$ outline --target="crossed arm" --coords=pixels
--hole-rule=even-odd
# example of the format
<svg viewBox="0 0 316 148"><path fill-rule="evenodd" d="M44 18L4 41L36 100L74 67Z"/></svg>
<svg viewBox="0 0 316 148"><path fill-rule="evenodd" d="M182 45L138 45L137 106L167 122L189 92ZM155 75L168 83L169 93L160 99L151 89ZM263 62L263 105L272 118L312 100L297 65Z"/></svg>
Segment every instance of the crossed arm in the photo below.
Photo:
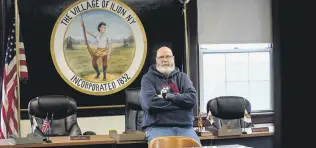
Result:
<svg viewBox="0 0 316 148"><path fill-rule="evenodd" d="M146 75L142 78L141 84L140 99L142 107L143 108L150 111L162 111L175 110L188 109L193 108L196 102L196 92L194 88L189 86L184 88L184 93L180 94L169 94L167 95L167 99L162 98L161 95L160 95L156 93L155 84L149 77L150 76ZM185 83L184 83L184 85L190 85Z"/></svg>
<svg viewBox="0 0 316 148"><path fill-rule="evenodd" d="M167 100L168 100L181 107L182 108L186 109L190 109L194 107L196 103L196 92L195 88L194 88L192 83L188 76L186 74L182 73L181 76L181 84L178 85L181 85L177 87L182 87L181 91L182 90L183 90L182 93L174 94L167 94Z"/></svg>

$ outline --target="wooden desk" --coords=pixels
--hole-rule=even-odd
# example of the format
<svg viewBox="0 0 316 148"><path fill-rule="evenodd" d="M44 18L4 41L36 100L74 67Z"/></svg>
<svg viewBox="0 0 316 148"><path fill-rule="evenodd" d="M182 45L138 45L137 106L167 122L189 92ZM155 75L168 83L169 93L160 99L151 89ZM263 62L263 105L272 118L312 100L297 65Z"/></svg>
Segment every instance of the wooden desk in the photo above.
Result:
<svg viewBox="0 0 316 148"><path fill-rule="evenodd" d="M51 137L50 140L52 140L52 143L33 144L18 145L14 145L8 142L8 140L2 139L4 140L0 140L0 148L11 148L38 147L48 147L65 146L69 146L88 145L92 145L101 144L99 145L108 144L115 144L117 143L115 139L110 138L109 135L94 135L90 137L92 139L88 140L70 140L70 137L66 136L58 137Z"/></svg>
<svg viewBox="0 0 316 148"><path fill-rule="evenodd" d="M215 136L211 135L213 136L200 136L200 140L209 140L224 139L230 139L243 138L256 137L271 136L274 134L271 132L259 132L257 133L245 134L233 136L225 136L221 137Z"/></svg>
<svg viewBox="0 0 316 148"><path fill-rule="evenodd" d="M264 137L271 136L274 134L271 132L259 132L257 133L245 134L241 135L231 136L225 136L221 137L215 136L211 135L213 136L201 136L199 137L201 141L210 140L227 139L232 139L245 138L260 137ZM126 144L139 143L143 143L147 142L144 140L140 140L142 141L126 141L116 143L118 144Z"/></svg>
<svg viewBox="0 0 316 148"><path fill-rule="evenodd" d="M6 139L0 140L0 148L12 148L31 147L50 147L65 146L69 146L90 145L106 145L127 144L137 144L137 143L141 144L145 144L147 142L144 140L136 141L132 141L116 142L116 140L109 137L109 135L93 135L90 140L70 140L70 137L66 136L58 137L51 137L50 140L52 140L52 143L32 144L18 145L14 145L10 143ZM200 137L201 141L215 140L222 139L232 139L245 138L258 137L271 136L274 134L271 132L264 132L260 133L256 133L246 134L235 136L227 136L223 137L211 136L202 136Z"/></svg>
<svg viewBox="0 0 316 148"><path fill-rule="evenodd" d="M242 134L243 135L229 136L220 137L214 136L210 136L200 137L202 145L205 146L212 146L231 145L237 145L235 144L243 145L247 147L264 148L273 148L273 132L256 132L258 133Z"/></svg>

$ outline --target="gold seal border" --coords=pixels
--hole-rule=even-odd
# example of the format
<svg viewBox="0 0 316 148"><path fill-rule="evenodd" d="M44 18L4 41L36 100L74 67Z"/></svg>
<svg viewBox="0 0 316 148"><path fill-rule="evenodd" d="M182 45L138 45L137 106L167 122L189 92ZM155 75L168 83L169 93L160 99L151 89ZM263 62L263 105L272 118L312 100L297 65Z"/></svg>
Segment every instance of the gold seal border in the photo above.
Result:
<svg viewBox="0 0 316 148"><path fill-rule="evenodd" d="M63 12L59 17L56 22L54 26L53 31L51 36L50 47L51 54L54 65L57 71L64 81L73 88L80 92L81 92L92 95L101 96L112 94L113 94L120 91L124 89L132 83L138 76L144 64L147 53L147 39L144 28L141 21L140 20L133 10L125 4L124 3L117 0L111 0L111 1L119 4L128 10L132 15L134 17L140 28L142 33L144 45L144 52L143 57L139 66L136 72L128 82L113 90L108 91L104 92L94 92L83 89L82 89L79 87L78 87L67 79L59 68L56 61L54 49L54 40L57 28L61 21L61 20L66 13L75 6L83 2L85 2L88 0L80 0L72 4L66 9Z"/></svg>

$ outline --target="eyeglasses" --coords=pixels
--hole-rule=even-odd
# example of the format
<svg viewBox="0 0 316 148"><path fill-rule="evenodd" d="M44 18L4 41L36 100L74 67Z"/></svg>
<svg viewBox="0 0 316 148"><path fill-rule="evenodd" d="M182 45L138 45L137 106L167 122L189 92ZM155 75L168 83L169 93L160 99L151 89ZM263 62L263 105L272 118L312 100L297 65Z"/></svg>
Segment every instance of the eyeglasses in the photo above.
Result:
<svg viewBox="0 0 316 148"><path fill-rule="evenodd" d="M156 58L159 60L163 60L164 59L170 60L175 57L173 56L161 56Z"/></svg>

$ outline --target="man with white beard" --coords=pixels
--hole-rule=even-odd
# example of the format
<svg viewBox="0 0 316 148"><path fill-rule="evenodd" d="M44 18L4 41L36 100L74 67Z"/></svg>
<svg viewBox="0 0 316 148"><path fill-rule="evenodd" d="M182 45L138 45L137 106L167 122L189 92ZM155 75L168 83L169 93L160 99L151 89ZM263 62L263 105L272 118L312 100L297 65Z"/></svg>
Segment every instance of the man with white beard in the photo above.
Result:
<svg viewBox="0 0 316 148"><path fill-rule="evenodd" d="M142 129L145 131L146 139L148 143L155 138L165 136L186 136L194 139L200 143L199 138L193 128L193 119L194 121L193 108L196 103L196 91L189 77L184 73L179 71L179 69L175 67L175 63L173 54L170 48L166 47L162 47L158 49L156 56L156 64L152 65L147 73L141 79L140 101L144 114L142 124Z"/></svg>

